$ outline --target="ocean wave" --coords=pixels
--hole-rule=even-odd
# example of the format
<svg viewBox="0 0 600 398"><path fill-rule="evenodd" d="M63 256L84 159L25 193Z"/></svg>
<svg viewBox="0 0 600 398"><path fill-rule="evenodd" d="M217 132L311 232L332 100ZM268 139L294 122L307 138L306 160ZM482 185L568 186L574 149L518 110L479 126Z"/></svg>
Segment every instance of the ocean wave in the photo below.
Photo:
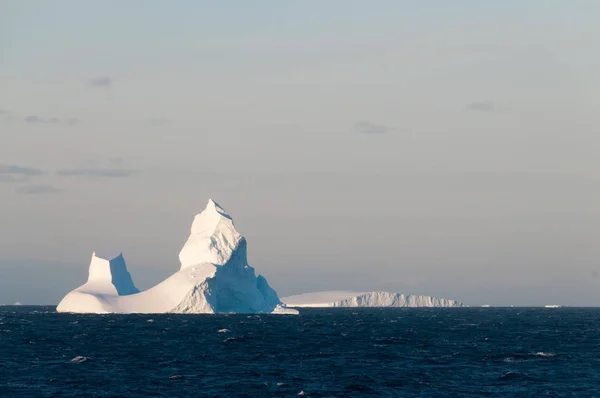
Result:
<svg viewBox="0 0 600 398"><path fill-rule="evenodd" d="M305 309L300 317L263 316L262 321L246 318L247 314L213 315L121 315L31 314L25 310L13 316L0 308L1 329L0 344L0 396L64 396L68 395L109 396L188 396L196 390L207 396L296 396L302 390L306 396L554 396L596 396L600 382L600 373L581 371L594 368L598 359L596 331L600 329L600 309L564 309L559 312L526 308L518 318L514 309L465 310L429 309L406 311L399 309L337 309ZM397 323L389 323L402 313Z"/></svg>

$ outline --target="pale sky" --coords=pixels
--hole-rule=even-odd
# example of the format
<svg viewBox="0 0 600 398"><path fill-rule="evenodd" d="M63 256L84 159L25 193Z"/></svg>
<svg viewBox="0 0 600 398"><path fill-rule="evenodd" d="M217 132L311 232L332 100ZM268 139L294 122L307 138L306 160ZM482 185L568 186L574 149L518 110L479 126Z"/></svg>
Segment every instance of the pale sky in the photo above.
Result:
<svg viewBox="0 0 600 398"><path fill-rule="evenodd" d="M123 253L138 288L148 288L179 268L177 254L185 242L193 217L211 197L229 211L249 245L249 261L282 296L320 290L381 290L446 297L470 304L523 305L600 305L600 33L600 1L505 0L501 1L218 1L0 1L0 303L56 304L62 296L85 281L92 251Z"/></svg>

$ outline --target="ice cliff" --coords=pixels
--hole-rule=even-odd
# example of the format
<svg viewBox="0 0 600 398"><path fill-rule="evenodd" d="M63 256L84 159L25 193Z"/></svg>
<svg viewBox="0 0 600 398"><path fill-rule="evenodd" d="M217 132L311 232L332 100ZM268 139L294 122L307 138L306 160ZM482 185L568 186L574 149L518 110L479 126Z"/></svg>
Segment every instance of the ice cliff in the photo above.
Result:
<svg viewBox="0 0 600 398"><path fill-rule="evenodd" d="M327 291L302 294L283 298L282 301L290 307L461 307L464 305L458 301L428 296L406 295L398 293L384 292L362 292L340 291Z"/></svg>
<svg viewBox="0 0 600 398"><path fill-rule="evenodd" d="M93 292L111 295L127 295L139 293L139 289L136 288L130 274L127 269L122 253L115 257L109 260L100 257L94 252L91 259L89 270L89 274L87 283L80 287L78 291L87 292Z"/></svg>
<svg viewBox="0 0 600 398"><path fill-rule="evenodd" d="M195 217L189 237L179 255L181 266L179 270L159 284L145 291L141 292L136 288L128 271L122 255L108 260L99 257L94 253L90 264L88 282L67 294L57 307L57 312L99 313L271 313L298 314L296 310L288 309L280 300L276 292L269 285L264 277L255 274L254 268L247 264L246 241L237 231L230 215L214 201L210 200L205 209Z"/></svg>

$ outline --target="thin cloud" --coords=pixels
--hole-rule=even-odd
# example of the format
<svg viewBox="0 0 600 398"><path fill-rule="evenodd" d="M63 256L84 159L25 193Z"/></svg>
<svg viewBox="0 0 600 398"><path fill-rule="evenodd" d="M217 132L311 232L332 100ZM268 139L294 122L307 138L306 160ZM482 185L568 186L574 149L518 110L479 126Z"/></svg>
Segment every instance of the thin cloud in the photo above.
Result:
<svg viewBox="0 0 600 398"><path fill-rule="evenodd" d="M149 120L150 125L156 127L162 127L166 126L170 124L170 120L166 118L153 118Z"/></svg>
<svg viewBox="0 0 600 398"><path fill-rule="evenodd" d="M384 134L391 130L386 126L377 124L367 121L361 121L356 123L353 127L354 131L361 134Z"/></svg>
<svg viewBox="0 0 600 398"><path fill-rule="evenodd" d="M468 109L472 111L485 112L492 112L496 110L496 108L494 102L490 101L480 101L478 102L474 102L468 105Z"/></svg>
<svg viewBox="0 0 600 398"><path fill-rule="evenodd" d="M122 165L126 162L125 161L122 157L116 156L117 157L112 157L108 158L108 160L111 164L116 165Z"/></svg>
<svg viewBox="0 0 600 398"><path fill-rule="evenodd" d="M42 184L40 185L28 185L17 188L15 192L18 194L29 195L38 195L55 194L61 191L52 185L48 184Z"/></svg>
<svg viewBox="0 0 600 398"><path fill-rule="evenodd" d="M51 124L51 120L47 121L37 116L35 116L31 115L33 116L28 116L24 118L24 121L29 124L36 124L50 122Z"/></svg>
<svg viewBox="0 0 600 398"><path fill-rule="evenodd" d="M100 77L92 78L88 80L89 85L93 86L94 87L102 87L107 88L111 86L113 81L113 79L107 76L102 76Z"/></svg>
<svg viewBox="0 0 600 398"><path fill-rule="evenodd" d="M124 178L129 177L137 171L129 166L125 159L119 156L105 157L101 157L96 155L86 160L75 167L59 169L56 174L60 176L67 177L98 178Z"/></svg>
<svg viewBox="0 0 600 398"><path fill-rule="evenodd" d="M0 115L8 115L9 113L7 110L1 109L0 110Z"/></svg>
<svg viewBox="0 0 600 398"><path fill-rule="evenodd" d="M43 174L43 170L33 168L20 166L16 165L0 164L0 175L19 176L24 176L28 177L33 176L38 176Z"/></svg>
<svg viewBox="0 0 600 398"><path fill-rule="evenodd" d="M134 172L133 170L124 168L106 168L87 167L83 168L79 168L63 169L57 171L57 175L67 177L81 177L104 178L125 178L131 176Z"/></svg>
<svg viewBox="0 0 600 398"><path fill-rule="evenodd" d="M79 124L79 119L75 118L65 119L61 119L53 117L51 118L43 118L35 115L27 116L23 119L25 123L33 125L45 124L64 125L69 125L71 126Z"/></svg>
<svg viewBox="0 0 600 398"><path fill-rule="evenodd" d="M0 183L13 183L26 181L28 177L26 176L18 175L0 174Z"/></svg>
<svg viewBox="0 0 600 398"><path fill-rule="evenodd" d="M44 174L42 170L37 169L28 167L18 166L19 165L0 164L0 183L18 183L28 181L30 177L35 177Z"/></svg>

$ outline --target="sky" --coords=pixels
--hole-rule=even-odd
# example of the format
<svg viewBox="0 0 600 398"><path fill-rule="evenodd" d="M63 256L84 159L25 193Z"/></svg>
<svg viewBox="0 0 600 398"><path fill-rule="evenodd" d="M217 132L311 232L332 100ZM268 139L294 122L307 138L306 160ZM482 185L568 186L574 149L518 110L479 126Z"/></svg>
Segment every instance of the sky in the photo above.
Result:
<svg viewBox="0 0 600 398"><path fill-rule="evenodd" d="M321 290L380 290L445 297L476 305L600 305L600 51L599 1L510 0L490 2L471 0L414 2L393 0L274 1L58 1L0 0L0 303L53 304L85 281L92 251L117 254L122 251L138 288L149 288L179 268L178 257L194 217L211 197L227 209L248 241L248 260L282 296Z"/></svg>

